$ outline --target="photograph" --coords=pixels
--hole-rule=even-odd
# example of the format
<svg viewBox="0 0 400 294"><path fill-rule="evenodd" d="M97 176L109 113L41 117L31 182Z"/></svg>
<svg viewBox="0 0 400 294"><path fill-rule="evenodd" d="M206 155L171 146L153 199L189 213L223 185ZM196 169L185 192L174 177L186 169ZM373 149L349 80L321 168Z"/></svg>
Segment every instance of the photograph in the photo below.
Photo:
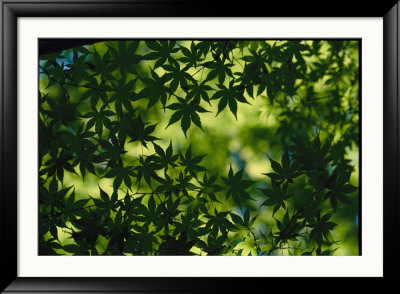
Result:
<svg viewBox="0 0 400 294"><path fill-rule="evenodd" d="M271 2L249 1L237 5L215 1L153 0L142 1L130 0L0 0L1 19L0 138L0 293L227 293L296 292L313 288L339 287L342 291L399 288L399 210L400 120L399 85L400 7L398 0L382 1L374 5L356 5L340 0L323 7L318 1Z"/></svg>
<svg viewBox="0 0 400 294"><path fill-rule="evenodd" d="M361 204L360 182L361 126L360 107L361 39L39 39L38 83L39 131L38 174L39 186L38 255L45 255L135 256L186 255L209 256L274 256L361 255Z"/></svg>

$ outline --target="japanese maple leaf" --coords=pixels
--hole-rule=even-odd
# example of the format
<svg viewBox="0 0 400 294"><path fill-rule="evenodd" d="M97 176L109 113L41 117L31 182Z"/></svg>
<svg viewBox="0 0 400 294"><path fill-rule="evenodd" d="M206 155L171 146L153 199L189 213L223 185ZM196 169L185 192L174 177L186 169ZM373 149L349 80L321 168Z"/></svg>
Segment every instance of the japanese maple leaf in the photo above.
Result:
<svg viewBox="0 0 400 294"><path fill-rule="evenodd" d="M209 112L199 105L199 100L193 100L189 102L186 100L181 98L177 98L180 103L174 103L167 106L166 108L171 110L175 110L174 114L172 115L168 124L166 128L180 120L182 129L184 133L185 137L187 137L187 132L192 122L198 127L203 130L200 117L198 114L198 112L202 113Z"/></svg>
<svg viewBox="0 0 400 294"><path fill-rule="evenodd" d="M213 90L207 83L206 85L206 81L202 81L201 83L196 82L198 81L193 81L192 84L188 85L187 88L187 94L186 99L189 100L193 99L194 100L198 100L202 99L208 103L210 106L210 100L209 96L207 92L211 90Z"/></svg>
<svg viewBox="0 0 400 294"><path fill-rule="evenodd" d="M197 179L197 172L201 171L205 171L205 168L199 165L199 164L206 155L206 154L194 157L192 157L192 155L191 146L190 145L185 154L186 155L180 154L181 165L185 168L185 173L188 173L193 177Z"/></svg>
<svg viewBox="0 0 400 294"><path fill-rule="evenodd" d="M330 191L325 194L325 199L329 199L334 210L336 210L338 200L343 203L350 204L352 203L350 199L346 194L354 193L358 188L348 183L351 175L351 170L346 169L345 166L337 166L332 173L326 184L327 189Z"/></svg>
<svg viewBox="0 0 400 294"><path fill-rule="evenodd" d="M138 63L142 60L142 56L134 54L139 46L140 41L130 41L132 42L124 41L119 41L117 49L111 46L108 46L111 52L111 55L115 58L111 60L112 66L120 69L122 75L125 76L127 72L133 74L137 74L136 67Z"/></svg>
<svg viewBox="0 0 400 294"><path fill-rule="evenodd" d="M88 80L90 79L89 72L88 74L89 67L87 63L87 54L79 54L77 49L75 47L73 50L73 62L70 64L66 64L65 66L72 69L73 73L73 80L78 83L82 80Z"/></svg>
<svg viewBox="0 0 400 294"><path fill-rule="evenodd" d="M247 230L251 230L253 229L252 227L254 223L258 216L258 215L253 216L255 217L250 218L250 210L248 209L246 209L245 214L244 212L243 218L234 213L230 212L230 215L236 227L236 230L243 230L243 229Z"/></svg>
<svg viewBox="0 0 400 294"><path fill-rule="evenodd" d="M122 124L122 128L125 133L131 138L128 142L140 141L145 148L147 148L147 142L151 142L159 139L149 134L154 132L157 124L150 125L142 120L141 116L133 118L127 115L123 117Z"/></svg>
<svg viewBox="0 0 400 294"><path fill-rule="evenodd" d="M98 139L98 142L100 145L104 150L98 155L102 158L106 161L107 161L107 166L110 167L117 164L121 162L121 155L125 154L127 151L124 150L124 141L119 141L116 137L115 135L111 135L109 140Z"/></svg>
<svg viewBox="0 0 400 294"><path fill-rule="evenodd" d="M202 180L198 180L198 181L203 188L201 192L202 194L206 194L212 201L219 202L215 194L223 189L221 186L215 183L217 179L217 174L214 175L209 178L208 177L206 172L205 172Z"/></svg>
<svg viewBox="0 0 400 294"><path fill-rule="evenodd" d="M196 67L198 63L201 59L202 52L197 48L196 44L192 41L191 44L190 49L187 48L183 46L180 46L180 49L184 56L179 59L179 61L183 62L185 64L185 68Z"/></svg>
<svg viewBox="0 0 400 294"><path fill-rule="evenodd" d="M53 154L51 158L47 160L44 164L45 168L40 170L40 173L43 174L47 173L48 177L55 176L62 182L64 177L64 170L73 173L77 174L76 173L73 167L73 163L71 162L73 158L72 153L68 150L63 148L59 154Z"/></svg>
<svg viewBox="0 0 400 294"><path fill-rule="evenodd" d="M54 100L50 98L46 100L50 107L50 110L44 110L44 112L48 117L53 119L55 124L57 122L67 125L70 122L77 120L77 119L80 115L78 111L77 110L78 104L68 102L66 98L59 99L58 102L54 101Z"/></svg>
<svg viewBox="0 0 400 294"><path fill-rule="evenodd" d="M315 239L318 245L321 246L324 237L327 241L329 241L328 236L329 231L333 230L334 228L337 224L329 221L331 214L326 214L321 217L319 212L315 220L313 220L309 226L313 228L310 234L310 239Z"/></svg>
<svg viewBox="0 0 400 294"><path fill-rule="evenodd" d="M188 197L188 190L193 190L199 188L193 184L192 181L193 177L190 175L185 174L181 172L180 171L179 177L178 177L175 179L177 183L176 188L179 191Z"/></svg>
<svg viewBox="0 0 400 294"><path fill-rule="evenodd" d="M251 49L249 50L251 54L240 58L246 62L245 66L244 73L249 79L249 81L253 84L259 84L262 82L260 78L261 75L268 75L268 70L265 64L266 59L268 55L268 53L264 50L259 50L258 52Z"/></svg>
<svg viewBox="0 0 400 294"><path fill-rule="evenodd" d="M249 180L242 179L243 177L244 171L244 167L235 174L233 173L232 166L230 166L230 171L229 169L228 177L222 177L223 181L227 185L228 189L226 196L226 200L227 199L231 196L236 203L240 204L249 199L254 200L250 196L246 189L250 187L254 182Z"/></svg>
<svg viewBox="0 0 400 294"><path fill-rule="evenodd" d="M235 228L234 224L231 223L227 217L228 213L229 212L218 212L216 208L214 210L214 215L208 214L204 216L209 219L207 223L206 224L206 229L209 229L214 237L217 237L219 231L224 235L226 235L230 230Z"/></svg>
<svg viewBox="0 0 400 294"><path fill-rule="evenodd" d="M114 165L111 169L104 177L107 178L114 178L113 186L115 190L117 190L123 182L124 182L128 189L131 190L132 184L131 178L129 177L135 177L137 176L134 170L133 166Z"/></svg>
<svg viewBox="0 0 400 294"><path fill-rule="evenodd" d="M104 105L99 109L101 110L97 110L96 108L91 111L81 116L85 118L90 118L86 125L86 130L90 130L93 126L95 126L95 130L98 135L101 136L103 132L103 126L108 127L106 128L111 129L111 122L109 117L115 115L115 113L111 111L106 109L106 105Z"/></svg>
<svg viewBox="0 0 400 294"><path fill-rule="evenodd" d="M192 81L193 82L194 80L191 75L186 72L182 69L181 69L179 64L175 62L171 65L166 64L162 66L163 69L167 71L167 73L165 73L163 77L165 81L166 82L171 81L169 86L172 92L176 91L179 85L183 88L187 87L188 83L188 81Z"/></svg>
<svg viewBox="0 0 400 294"><path fill-rule="evenodd" d="M106 92L111 91L111 87L101 81L99 81L94 77L88 77L88 82L83 86L88 87L89 87L89 89L83 93L81 99L83 100L90 99L90 104L92 109L95 109L100 98L104 104L108 106L108 96Z"/></svg>
<svg viewBox="0 0 400 294"><path fill-rule="evenodd" d="M281 160L281 164L280 164L272 159L272 158L268 156L269 159L271 163L271 166L274 171L273 173L269 173L263 174L268 176L272 179L279 183L282 183L286 181L289 183L293 183L293 179L299 176L304 173L299 169L300 167L299 162L295 160L291 160L291 159L287 150L283 153Z"/></svg>
<svg viewBox="0 0 400 294"><path fill-rule="evenodd" d="M100 163L104 161L100 156L96 154L98 150L96 145L89 139L95 135L95 133L83 129L83 123L74 133L70 132L66 132L65 135L66 141L70 142L70 148L74 155L74 165L77 165L79 162L79 167L83 180L87 171L91 172L92 174L96 175L94 163Z"/></svg>
<svg viewBox="0 0 400 294"><path fill-rule="evenodd" d="M138 218L139 221L143 221L147 223L151 222L157 226L157 225L161 225L162 226L165 222L164 218L160 218L163 212L163 206L159 204L157 204L153 195L151 195L148 201L146 206L143 204L139 205L139 213L144 216L140 218Z"/></svg>
<svg viewBox="0 0 400 294"><path fill-rule="evenodd" d="M217 62L207 63L206 67L211 69L211 71L209 72L205 81L210 81L217 77L220 84L223 84L226 76L230 76L231 78L233 77L232 73L231 68L233 64L226 63L226 65L223 61L219 60Z"/></svg>
<svg viewBox="0 0 400 294"><path fill-rule="evenodd" d="M138 99L137 94L135 94L134 89L137 80L135 79L127 81L123 79L118 82L118 84L113 84L112 89L114 93L109 100L109 102L114 102L115 100L115 108L116 112L120 115L122 114L122 105L129 112L133 112L134 110L133 109L132 102Z"/></svg>
<svg viewBox="0 0 400 294"><path fill-rule="evenodd" d="M328 154L333 138L333 137L328 138L322 146L318 135L312 143L306 142L299 137L295 137L292 139L295 144L294 148L295 150L293 155L296 160L300 163L305 170L313 170L317 169L320 170L324 170L327 164L332 160L332 156Z"/></svg>
<svg viewBox="0 0 400 294"><path fill-rule="evenodd" d="M155 179L155 180L159 181L160 178L155 171L156 169L157 171L157 166L153 159L154 156L148 156L146 157L140 156L139 161L140 164L134 169L137 170L137 180L140 181L143 177L147 183L150 187L152 186L151 181L151 179Z"/></svg>
<svg viewBox="0 0 400 294"><path fill-rule="evenodd" d="M117 67L113 64L109 62L110 58L110 52L109 50L102 56L98 53L96 49L94 49L93 56L94 58L92 62L88 63L89 67L98 75L98 73L101 77L102 81L107 80L114 80L112 73L116 68Z"/></svg>
<svg viewBox="0 0 400 294"><path fill-rule="evenodd" d="M141 79L145 85L144 89L138 94L139 99L143 98L147 98L148 102L147 109L148 109L154 105L160 100L163 106L165 106L167 101L167 94L170 90L165 86L165 80L164 76L160 78L157 73L152 69L151 74L152 78L143 78Z"/></svg>
<svg viewBox="0 0 400 294"><path fill-rule="evenodd" d="M176 167L177 166L175 163L179 156L177 153L177 155L173 155L173 151L172 142L171 140L170 144L165 151L158 145L153 142L153 145L156 152L156 154L153 158L153 159L157 166L157 169L163 169L166 171L168 170L168 166Z"/></svg>
<svg viewBox="0 0 400 294"><path fill-rule="evenodd" d="M289 198L289 196L287 193L288 188L288 184L286 182L282 187L274 180L272 180L272 189L259 189L264 195L268 197L268 199L264 201L261 205L262 206L274 206L273 213L273 215L278 211L280 207L286 208L285 200Z"/></svg>
<svg viewBox="0 0 400 294"><path fill-rule="evenodd" d="M176 42L177 41L173 41L169 40L171 41L146 41L146 43L147 47L154 51L144 56L143 59L148 60L157 60L154 67L155 68L159 67L165 64L167 60L168 60L170 64L176 62L174 56L173 58L172 54L178 52L180 48L175 48Z"/></svg>
<svg viewBox="0 0 400 294"><path fill-rule="evenodd" d="M234 85L234 80L232 80L229 85L229 88L225 87L227 86L221 84L217 85L220 90L215 93L214 94L211 99L219 99L217 116L228 104L231 111L234 115L237 120L237 102L245 103L249 104L245 97L243 95L243 89L239 86L241 85Z"/></svg>

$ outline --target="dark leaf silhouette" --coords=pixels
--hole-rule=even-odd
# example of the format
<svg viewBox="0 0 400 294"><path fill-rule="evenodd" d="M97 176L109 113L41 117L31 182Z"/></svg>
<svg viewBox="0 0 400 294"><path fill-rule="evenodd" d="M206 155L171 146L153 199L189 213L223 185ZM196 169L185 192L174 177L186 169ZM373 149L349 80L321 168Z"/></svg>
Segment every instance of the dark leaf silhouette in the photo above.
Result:
<svg viewBox="0 0 400 294"><path fill-rule="evenodd" d="M187 101L181 98L178 98L179 103L174 103L167 106L166 108L170 109L175 111L171 117L167 127L176 122L180 120L182 129L186 137L186 135L189 128L192 122L203 131L200 118L199 113L209 112L199 105L199 100L193 100L188 103Z"/></svg>
<svg viewBox="0 0 400 294"><path fill-rule="evenodd" d="M246 189L250 187L253 183L252 181L243 179L244 169L239 170L235 175L233 172L232 166L230 166L230 169L227 178L223 177L222 178L225 184L228 188L226 196L226 200L227 199L231 196L236 203L240 205L241 204L246 200L250 200L248 199L255 200L250 197L250 196Z"/></svg>

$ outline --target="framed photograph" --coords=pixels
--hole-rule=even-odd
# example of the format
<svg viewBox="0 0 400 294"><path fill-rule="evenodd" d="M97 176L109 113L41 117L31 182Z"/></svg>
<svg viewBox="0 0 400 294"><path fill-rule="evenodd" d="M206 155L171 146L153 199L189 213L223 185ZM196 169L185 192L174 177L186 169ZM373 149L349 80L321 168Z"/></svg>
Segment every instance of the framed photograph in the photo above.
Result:
<svg viewBox="0 0 400 294"><path fill-rule="evenodd" d="M309 6L275 4L273 14L257 3L229 7L205 1L150 1L145 3L136 1L49 1L3 1L2 17L1 208L1 288L3 292L190 292L250 292L263 287L266 291L321 286L337 281L353 284L360 288L398 286L399 184L398 22L399 4L394 2L368 9L361 15L354 9L343 10L339 3L329 11L309 13Z"/></svg>

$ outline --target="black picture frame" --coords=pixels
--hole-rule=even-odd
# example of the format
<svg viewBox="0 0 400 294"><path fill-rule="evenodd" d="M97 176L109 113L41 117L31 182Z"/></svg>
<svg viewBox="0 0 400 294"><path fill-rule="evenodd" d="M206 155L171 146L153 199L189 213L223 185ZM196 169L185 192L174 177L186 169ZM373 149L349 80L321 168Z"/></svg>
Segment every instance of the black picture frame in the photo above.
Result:
<svg viewBox="0 0 400 294"><path fill-rule="evenodd" d="M46 1L34 0L27 1L9 0L1 0L2 27L1 92L0 148L1 154L0 161L1 197L0 206L0 266L3 273L0 277L0 289L7 293L32 292L103 292L110 293L129 292L164 293L181 292L190 293L253 292L260 287L264 291L303 289L311 285L312 289L320 288L322 292L327 287L337 287L338 292L344 290L342 283L348 283L362 291L374 286L399 288L400 273L398 265L400 255L398 250L400 217L399 216L399 140L400 136L399 71L399 23L400 5L394 1L382 1L366 7L361 11L359 6L349 7L346 1L334 1L334 5L322 10L312 10L311 7L321 7L321 1L294 2L289 4L285 2L265 5L248 1L242 6L228 5L215 1L190 1L168 0L133 1L125 0ZM336 16L367 16L382 17L384 24L384 156L384 274L382 278L204 278L87 278L83 277L69 278L25 278L17 276L17 44L17 18L27 16L32 17L93 16L101 17L144 16L191 16L233 16L237 17L248 16L287 16L327 17Z"/></svg>

